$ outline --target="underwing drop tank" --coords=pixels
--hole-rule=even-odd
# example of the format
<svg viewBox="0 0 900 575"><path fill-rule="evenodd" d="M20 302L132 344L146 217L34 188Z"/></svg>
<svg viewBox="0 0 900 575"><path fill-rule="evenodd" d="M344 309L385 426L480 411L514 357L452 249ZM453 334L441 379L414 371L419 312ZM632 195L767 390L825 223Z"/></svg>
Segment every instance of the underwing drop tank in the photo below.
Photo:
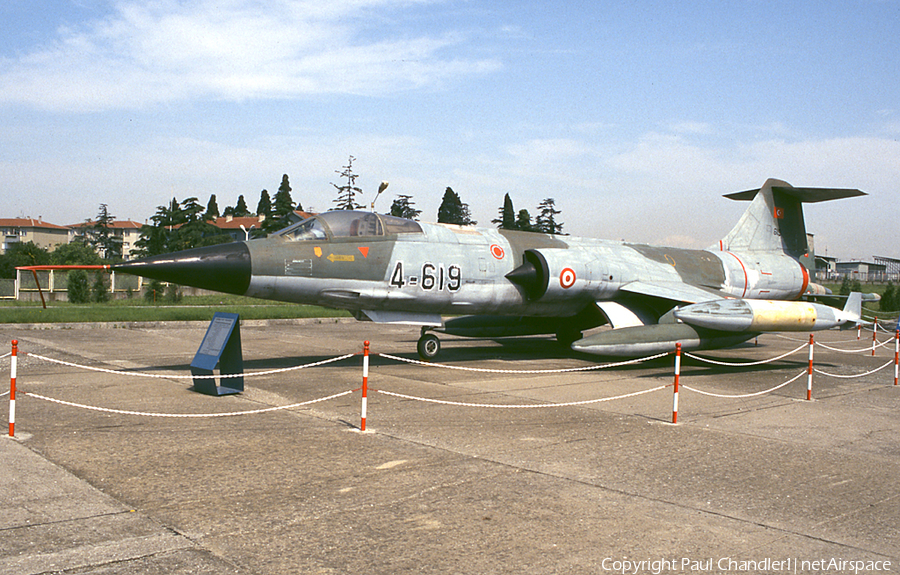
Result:
<svg viewBox="0 0 900 575"><path fill-rule="evenodd" d="M840 310L819 303L795 301L723 299L689 305L674 311L675 318L685 323L696 327L731 332L807 331L815 331L827 329L859 321L859 314L849 310ZM848 306L853 305L848 300Z"/></svg>

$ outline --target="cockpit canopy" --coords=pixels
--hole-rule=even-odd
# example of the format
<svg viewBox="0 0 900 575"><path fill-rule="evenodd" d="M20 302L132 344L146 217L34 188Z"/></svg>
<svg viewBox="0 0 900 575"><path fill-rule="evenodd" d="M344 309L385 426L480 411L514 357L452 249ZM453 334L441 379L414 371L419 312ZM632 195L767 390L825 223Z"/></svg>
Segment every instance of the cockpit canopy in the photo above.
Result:
<svg viewBox="0 0 900 575"><path fill-rule="evenodd" d="M423 233L422 229L417 222L398 217L367 212L344 210L339 210L318 214L282 230L275 235L290 241L323 240L348 237L378 237L387 235L411 233Z"/></svg>

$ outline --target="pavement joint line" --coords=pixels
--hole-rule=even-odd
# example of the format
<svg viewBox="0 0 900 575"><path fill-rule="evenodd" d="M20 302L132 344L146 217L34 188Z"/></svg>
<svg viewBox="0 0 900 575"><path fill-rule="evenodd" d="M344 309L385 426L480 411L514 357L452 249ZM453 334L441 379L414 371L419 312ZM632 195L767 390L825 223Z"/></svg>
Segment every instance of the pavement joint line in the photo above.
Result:
<svg viewBox="0 0 900 575"><path fill-rule="evenodd" d="M55 572L64 572L89 567L95 567L153 556L169 552L197 548L196 543L172 530L167 529L164 533L130 538L92 545L84 545L64 550L25 557L12 557L0 558L0 572L13 573L20 575L36 575Z"/></svg>
<svg viewBox="0 0 900 575"><path fill-rule="evenodd" d="M8 527L0 527L0 532L10 532L22 529L26 529L46 526L59 525L106 517L127 516L137 512L133 509L119 511L74 517L52 521L45 521L12 526Z"/></svg>

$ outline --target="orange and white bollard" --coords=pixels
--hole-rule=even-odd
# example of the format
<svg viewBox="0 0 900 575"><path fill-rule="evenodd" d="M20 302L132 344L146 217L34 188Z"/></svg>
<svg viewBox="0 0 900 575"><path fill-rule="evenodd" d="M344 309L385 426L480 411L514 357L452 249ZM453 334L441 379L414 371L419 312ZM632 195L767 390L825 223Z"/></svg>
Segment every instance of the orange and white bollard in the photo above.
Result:
<svg viewBox="0 0 900 575"><path fill-rule="evenodd" d="M807 400L811 402L812 396L813 362L814 350L814 338L813 334L810 334L809 339L808 373L807 394Z"/></svg>
<svg viewBox="0 0 900 575"><path fill-rule="evenodd" d="M360 431L365 432L366 430L367 402L367 385L369 365L369 341L364 341L363 364L363 375L361 407L361 418Z"/></svg>
<svg viewBox="0 0 900 575"><path fill-rule="evenodd" d="M12 340L10 371L10 375L11 379L10 386L9 417L9 437L15 437L15 402L16 388L17 366L17 350L18 340Z"/></svg>
<svg viewBox="0 0 900 575"><path fill-rule="evenodd" d="M676 343L675 362L674 387L673 398L673 406L672 423L677 424L678 405L680 372L681 362L681 343Z"/></svg>
<svg viewBox="0 0 900 575"><path fill-rule="evenodd" d="M871 354L874 358L875 355L877 339L878 323L878 318L876 317L874 319L873 326L872 349Z"/></svg>
<svg viewBox="0 0 900 575"><path fill-rule="evenodd" d="M894 385L897 386L898 384L898 374L900 374L900 328L895 333L895 366Z"/></svg>

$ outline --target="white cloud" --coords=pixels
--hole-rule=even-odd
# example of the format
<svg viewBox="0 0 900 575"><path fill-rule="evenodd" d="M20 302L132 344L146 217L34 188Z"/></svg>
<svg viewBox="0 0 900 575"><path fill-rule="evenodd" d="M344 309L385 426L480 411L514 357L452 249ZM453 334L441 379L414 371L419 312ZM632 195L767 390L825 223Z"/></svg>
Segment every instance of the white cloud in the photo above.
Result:
<svg viewBox="0 0 900 575"><path fill-rule="evenodd" d="M256 98L284 98L308 95L341 93L380 94L435 85L458 76L493 71L501 65L493 59L469 60L442 56L447 49L460 44L465 39L449 31L435 35L391 35L378 24L392 28L386 15L415 3L408 0L375 0L351 2L308 2L284 0L261 3L250 0L212 1L182 3L163 0L156 2L123 1L115 5L113 14L77 28L61 28L49 44L28 54L0 62L0 102L21 103L40 108L63 111L88 111L141 108L163 102L209 98L234 101Z"/></svg>

